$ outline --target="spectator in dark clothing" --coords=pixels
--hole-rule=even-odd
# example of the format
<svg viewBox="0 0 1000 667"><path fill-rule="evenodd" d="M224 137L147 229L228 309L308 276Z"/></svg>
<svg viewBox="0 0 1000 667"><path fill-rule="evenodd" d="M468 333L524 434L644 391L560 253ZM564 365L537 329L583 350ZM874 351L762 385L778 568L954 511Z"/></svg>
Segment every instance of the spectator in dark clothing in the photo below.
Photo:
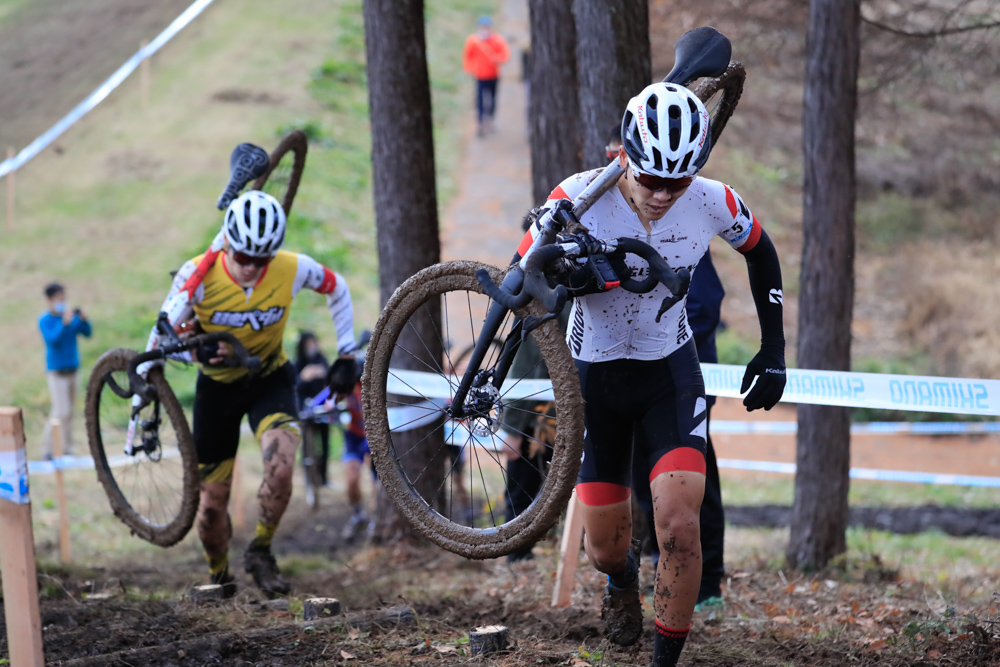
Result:
<svg viewBox="0 0 1000 667"><path fill-rule="evenodd" d="M702 559L702 581L697 600L698 604L722 601L721 582L724 575L724 515L717 459L708 428L706 460L706 488L700 514ZM721 306L725 291L712 262L710 253L706 253L695 270L688 296L686 309L695 340L699 361L703 363L717 363L716 334L721 318ZM648 481L649 472L644 457L633 457L633 494L646 516L647 526L654 527L651 496ZM710 424L710 412L716 397L709 395L707 401L707 424ZM650 539L649 544L655 560L658 556L658 540Z"/></svg>
<svg viewBox="0 0 1000 667"><path fill-rule="evenodd" d="M313 333L305 331L300 334L297 350L295 365L297 377L297 395L300 409L307 407L310 400L316 396L326 388L326 378L329 367L329 363L320 350L319 341ZM318 423L315 427L321 438L320 457L318 468L322 484L327 485L327 472L329 453L330 431L328 423Z"/></svg>

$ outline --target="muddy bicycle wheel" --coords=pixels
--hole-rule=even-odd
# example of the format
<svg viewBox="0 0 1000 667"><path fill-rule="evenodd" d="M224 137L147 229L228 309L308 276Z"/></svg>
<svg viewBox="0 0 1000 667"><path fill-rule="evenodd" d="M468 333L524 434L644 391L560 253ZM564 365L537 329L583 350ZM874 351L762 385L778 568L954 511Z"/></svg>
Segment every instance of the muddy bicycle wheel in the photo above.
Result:
<svg viewBox="0 0 1000 667"><path fill-rule="evenodd" d="M741 97L746 76L745 67L738 61L732 60L724 73L720 77L707 78L703 80L692 90L705 105L711 119L712 145L717 145L718 139L735 110Z"/></svg>
<svg viewBox="0 0 1000 667"><path fill-rule="evenodd" d="M449 346L461 351L478 338L491 303L474 276L477 269L486 268L498 283L502 278L501 270L475 262L459 261L434 265L416 274L397 289L385 307L374 330L366 358L363 386L364 415L368 439L380 481L400 512L421 535L449 551L475 559L500 557L536 540L556 522L570 497L579 469L583 435L583 408L577 372L555 319L528 334L537 343L542 359L531 368L509 374L499 390L486 380L499 361L502 349L491 343L465 406L476 404L475 417L452 421L448 409L460 379L449 356ZM545 478L530 507L509 521L504 507L508 483L516 490L517 481L508 477L505 465L506 452L521 446L551 450L546 469L537 471ZM549 443L525 431L504 432L503 411L523 409L512 405L519 399L534 401L553 400L558 417ZM496 337L506 341L518 317L508 312ZM546 364L552 382L529 379L540 362ZM515 315L541 314L541 306L533 304ZM448 456L457 449L461 456Z"/></svg>
<svg viewBox="0 0 1000 667"><path fill-rule="evenodd" d="M283 138L269 156L269 165L267 171L253 182L251 189L267 192L280 201L287 217L290 213L301 179L305 164L308 145L307 136L302 130L294 130Z"/></svg>
<svg viewBox="0 0 1000 667"><path fill-rule="evenodd" d="M131 425L132 398L123 398L114 392L110 383L127 390L129 384L126 370L129 362L137 353L126 349L112 349L100 357L91 374L87 385L85 413L89 445L99 480L105 490L115 515L130 528L133 534L153 544L164 547L172 546L184 538L193 524L199 503L199 482L196 453L188 424L182 408L164 376L162 367L153 367L148 373L147 381L156 388L158 397L140 411L137 422ZM127 451L131 432L131 451Z"/></svg>

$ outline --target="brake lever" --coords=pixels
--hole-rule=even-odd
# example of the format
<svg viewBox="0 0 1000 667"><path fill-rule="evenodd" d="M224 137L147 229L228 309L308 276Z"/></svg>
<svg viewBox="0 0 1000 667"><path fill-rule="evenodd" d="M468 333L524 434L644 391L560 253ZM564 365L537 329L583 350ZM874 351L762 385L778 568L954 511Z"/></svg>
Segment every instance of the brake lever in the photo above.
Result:
<svg viewBox="0 0 1000 667"><path fill-rule="evenodd" d="M685 268L681 268L676 271L677 290L673 289L671 285L664 283L671 292L669 296L665 297L656 316L655 321L659 323L663 314L682 300L688 291L690 284L690 272Z"/></svg>

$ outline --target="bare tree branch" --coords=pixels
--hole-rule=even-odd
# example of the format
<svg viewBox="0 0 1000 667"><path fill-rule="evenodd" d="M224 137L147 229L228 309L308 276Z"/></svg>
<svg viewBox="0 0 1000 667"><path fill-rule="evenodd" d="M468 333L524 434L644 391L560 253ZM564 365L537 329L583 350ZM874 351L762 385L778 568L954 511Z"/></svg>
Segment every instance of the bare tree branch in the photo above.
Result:
<svg viewBox="0 0 1000 667"><path fill-rule="evenodd" d="M862 16L861 21L865 24L881 30L905 37L920 38L934 38L978 30L985 30L1000 27L1000 21L993 21L986 23L957 27L945 28L939 30L923 32L914 32L896 28L880 22Z"/></svg>

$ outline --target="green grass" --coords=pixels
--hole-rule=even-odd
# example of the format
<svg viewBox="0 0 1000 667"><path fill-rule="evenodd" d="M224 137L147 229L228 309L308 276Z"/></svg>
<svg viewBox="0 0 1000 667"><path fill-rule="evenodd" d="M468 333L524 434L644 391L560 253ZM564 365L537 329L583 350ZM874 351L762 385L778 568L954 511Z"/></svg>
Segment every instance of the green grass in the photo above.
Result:
<svg viewBox="0 0 1000 667"><path fill-rule="evenodd" d="M883 482L863 480L850 480L849 503L853 506L894 506L901 507L925 504L934 504L944 507L961 507L992 508L1000 505L1000 489L946 485L933 485L899 482ZM794 496L794 476L769 473L721 470L723 499L726 505L757 505L774 504L791 506Z"/></svg>
<svg viewBox="0 0 1000 667"><path fill-rule="evenodd" d="M911 535L899 535L873 530L849 528L847 532L847 553L831 562L831 568L841 571L846 579L860 578L867 570L877 567L886 570L898 570L902 580L923 582L949 596L989 596L993 589L989 580L1000 555L1000 541L984 538L954 538L939 532L929 532ZM741 571L777 571L786 569L784 550L788 543L789 529L726 527L726 563L729 574ZM888 582L885 586L886 595L893 595L896 586Z"/></svg>

